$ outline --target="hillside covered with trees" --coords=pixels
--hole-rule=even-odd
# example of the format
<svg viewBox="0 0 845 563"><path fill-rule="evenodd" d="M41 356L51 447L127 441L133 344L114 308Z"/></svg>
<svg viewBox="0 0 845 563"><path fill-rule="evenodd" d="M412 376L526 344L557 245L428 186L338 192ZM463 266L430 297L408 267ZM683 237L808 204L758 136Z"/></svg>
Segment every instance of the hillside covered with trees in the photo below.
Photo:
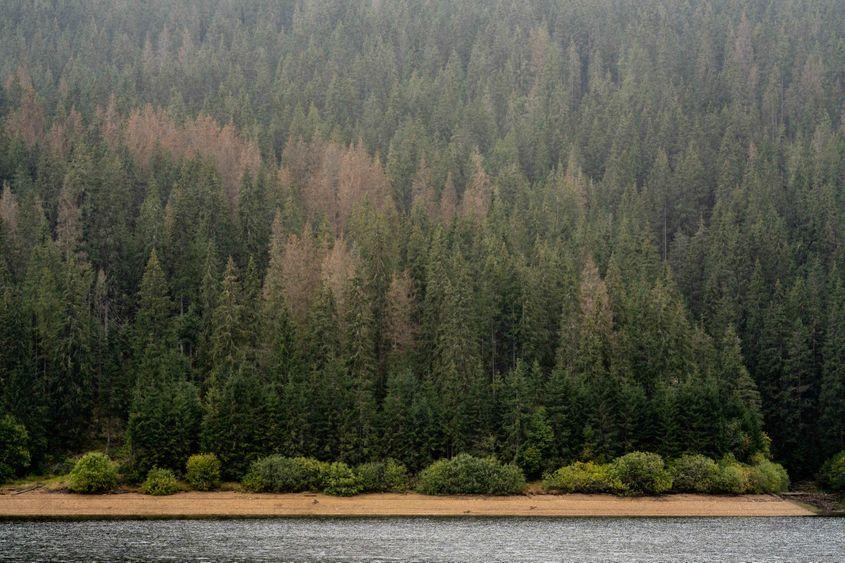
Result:
<svg viewBox="0 0 845 563"><path fill-rule="evenodd" d="M193 452L216 452L227 478L241 478L253 460L272 454L359 463L394 457L413 471L462 452L519 464L530 479L575 461L606 462L636 449L675 458L687 452L744 460L768 452L797 478L811 477L845 442L845 3L705 0L217 1L0 1L0 415L7 432L24 430L31 470L45 470L67 455L98 447L124 457L139 476L154 466L180 469Z"/></svg>

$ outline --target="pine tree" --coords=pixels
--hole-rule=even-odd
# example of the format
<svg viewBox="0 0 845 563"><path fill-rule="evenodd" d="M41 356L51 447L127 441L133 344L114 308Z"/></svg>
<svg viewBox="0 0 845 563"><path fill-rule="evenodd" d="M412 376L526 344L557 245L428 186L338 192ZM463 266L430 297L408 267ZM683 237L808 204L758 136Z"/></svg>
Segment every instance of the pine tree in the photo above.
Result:
<svg viewBox="0 0 845 563"><path fill-rule="evenodd" d="M780 437L777 450L790 466L796 469L800 467L801 460L812 459L812 445L807 438L811 421L808 414L808 401L806 397L809 385L811 360L810 337L808 329L800 318L794 320L786 345L786 356L783 366L783 374L779 385L778 402L778 428Z"/></svg>
<svg viewBox="0 0 845 563"><path fill-rule="evenodd" d="M347 379L343 384L351 402L341 427L341 458L350 463L358 463L367 460L375 455L376 407L376 374L375 339L371 305L365 294L361 279L355 275L347 289L347 308L344 339L344 356Z"/></svg>
<svg viewBox="0 0 845 563"><path fill-rule="evenodd" d="M826 459L845 448L845 422L842 415L845 410L845 361L845 289L836 269L832 269L831 276L828 311L825 341L823 347L824 361L819 402L819 433L822 449L821 458Z"/></svg>
<svg viewBox="0 0 845 563"><path fill-rule="evenodd" d="M154 248L164 248L165 239L164 234L164 213L161 202L158 184L153 177L149 183L135 223L135 251L139 268L150 255Z"/></svg>
<svg viewBox="0 0 845 563"><path fill-rule="evenodd" d="M53 428L47 436L47 446L51 449L61 450L79 443L89 425L92 402L91 386L93 375L90 353L93 331L89 296L93 277L89 266L71 257L65 262L60 257L58 247L48 238L34 249L24 282L23 298L27 317L32 320L31 330L34 345L31 369L32 377L36 378L46 413L45 428Z"/></svg>
<svg viewBox="0 0 845 563"><path fill-rule="evenodd" d="M267 355L264 363L270 372L272 381L281 386L292 370L301 369L295 332L284 291L284 247L285 243L280 214L277 210L272 227L272 233L269 250L269 263L264 280L261 297L261 319L260 323L261 339L261 347Z"/></svg>
<svg viewBox="0 0 845 563"><path fill-rule="evenodd" d="M405 371L391 374L388 378L386 394L380 413L379 428L379 453L381 458L394 458L407 465L412 463L415 453L412 448L413 435L416 429L412 425L411 411L414 398L417 393L417 383L412 373Z"/></svg>
<svg viewBox="0 0 845 563"><path fill-rule="evenodd" d="M211 334L211 359L213 363L215 374L224 369L231 369L241 356L245 337L241 299L241 290L233 260L230 256L223 278L221 288L212 317L213 326Z"/></svg>
<svg viewBox="0 0 845 563"><path fill-rule="evenodd" d="M244 475L252 461L270 453L275 440L273 436L268 436L268 429L272 427L271 420L272 396L254 372L249 366L241 365L232 369L230 375L223 381L218 381L211 387L206 398L205 414L202 419L201 442L203 451L215 453L221 461L223 477L229 479L239 479Z"/></svg>
<svg viewBox="0 0 845 563"><path fill-rule="evenodd" d="M722 345L719 365L722 382L726 385L732 397L739 401L745 409L751 412L753 417L759 419L762 425L761 398L756 386L744 364L740 341L733 326L729 326L724 336Z"/></svg>
<svg viewBox="0 0 845 563"><path fill-rule="evenodd" d="M180 472L184 469L187 458L198 450L200 422L202 412L196 388L186 380L187 366L184 358L176 351L161 351L151 346L146 351L137 370L137 379L130 409L127 427L127 440L130 447L133 475L140 480L149 469L156 466Z"/></svg>
<svg viewBox="0 0 845 563"><path fill-rule="evenodd" d="M173 304L168 294L167 280L159 262L156 250L152 248L141 282L139 293L139 310L135 317L135 326L136 350L141 353L149 346L158 347L168 342L172 337L170 333L170 322L173 309Z"/></svg>

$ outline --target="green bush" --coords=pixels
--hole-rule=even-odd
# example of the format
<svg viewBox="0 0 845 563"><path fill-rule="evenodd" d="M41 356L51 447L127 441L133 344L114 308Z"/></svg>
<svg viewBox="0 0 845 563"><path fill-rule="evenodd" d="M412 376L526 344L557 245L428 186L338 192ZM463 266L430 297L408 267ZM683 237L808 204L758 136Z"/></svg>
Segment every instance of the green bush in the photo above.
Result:
<svg viewBox="0 0 845 563"><path fill-rule="evenodd" d="M362 492L401 492L407 490L409 478L405 466L392 459L389 459L383 462L372 462L359 465L355 470L362 488Z"/></svg>
<svg viewBox="0 0 845 563"><path fill-rule="evenodd" d="M823 465L820 474L820 481L825 488L836 491L845 491L845 451L842 451L830 458Z"/></svg>
<svg viewBox="0 0 845 563"><path fill-rule="evenodd" d="M314 459L301 457L291 458L278 455L272 455L257 460L251 464L250 468L242 482L247 490L255 492L291 492L320 491L324 488L330 465Z"/></svg>
<svg viewBox="0 0 845 563"><path fill-rule="evenodd" d="M672 477L665 468L663 460L659 454L643 452L632 452L614 460L611 465L611 471L620 481L626 492L633 494L659 494L669 490L672 485Z"/></svg>
<svg viewBox="0 0 845 563"><path fill-rule="evenodd" d="M685 455L673 461L669 468L673 483L672 488L678 492L685 492L704 493L711 492L715 480L719 472L719 468L714 460L699 454Z"/></svg>
<svg viewBox="0 0 845 563"><path fill-rule="evenodd" d="M598 464L591 462L575 462L575 463L562 467L544 479L543 488L548 491L563 493L616 493L624 491L620 480L612 473L610 464Z"/></svg>
<svg viewBox="0 0 845 563"><path fill-rule="evenodd" d="M761 493L779 493L787 490L789 486L789 478L787 472L781 465L765 459L761 459L748 469L748 492Z"/></svg>
<svg viewBox="0 0 845 563"><path fill-rule="evenodd" d="M727 455L718 464L719 470L717 475L713 482L711 492L729 494L745 494L749 489L749 468L737 462L733 456Z"/></svg>
<svg viewBox="0 0 845 563"><path fill-rule="evenodd" d="M215 454L211 453L207 454L193 454L188 460L186 466L186 479L193 489L200 491L207 491L215 489L220 486L221 476L221 465L219 460Z"/></svg>
<svg viewBox="0 0 845 563"><path fill-rule="evenodd" d="M0 483L10 480L28 467L31 459L28 447L29 438L25 427L10 414L0 417Z"/></svg>
<svg viewBox="0 0 845 563"><path fill-rule="evenodd" d="M179 485L172 471L168 469L155 467L150 469L145 480L141 486L141 490L144 494L156 496L160 496L171 495L179 491Z"/></svg>
<svg viewBox="0 0 845 563"><path fill-rule="evenodd" d="M341 496L353 496L362 492L363 488L358 476L348 465L342 462L336 462L331 464L325 477L323 492L330 495Z"/></svg>
<svg viewBox="0 0 845 563"><path fill-rule="evenodd" d="M443 495L448 494L480 494L503 495L520 493L525 485L525 476L517 466L500 464L495 458L477 458L467 454L460 454L454 458L436 461L421 472L418 477L418 491L425 494Z"/></svg>
<svg viewBox="0 0 845 563"><path fill-rule="evenodd" d="M115 488L117 481L117 470L107 455L99 452L89 452L82 456L76 463L70 474L70 489L75 492L87 494L107 492Z"/></svg>

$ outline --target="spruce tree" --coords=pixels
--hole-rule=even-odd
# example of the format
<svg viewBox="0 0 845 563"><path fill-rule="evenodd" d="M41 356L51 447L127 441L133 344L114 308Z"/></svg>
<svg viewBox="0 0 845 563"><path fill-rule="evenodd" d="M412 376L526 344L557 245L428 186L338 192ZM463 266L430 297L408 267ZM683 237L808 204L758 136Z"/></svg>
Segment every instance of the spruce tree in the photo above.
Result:
<svg viewBox="0 0 845 563"><path fill-rule="evenodd" d="M845 422L842 415L845 410L845 365L842 360L845 356L845 289L836 269L831 272L826 333L823 349L824 360L819 401L819 433L822 450L820 457L826 459L845 448Z"/></svg>
<svg viewBox="0 0 845 563"><path fill-rule="evenodd" d="M268 429L272 428L271 420L272 396L252 368L247 365L240 365L233 368L226 380L216 382L209 391L205 400L205 411L202 419L201 432L201 445L203 451L215 453L221 462L223 476L227 479L240 479L246 472L251 462L271 452L275 441L273 436L268 436Z"/></svg>

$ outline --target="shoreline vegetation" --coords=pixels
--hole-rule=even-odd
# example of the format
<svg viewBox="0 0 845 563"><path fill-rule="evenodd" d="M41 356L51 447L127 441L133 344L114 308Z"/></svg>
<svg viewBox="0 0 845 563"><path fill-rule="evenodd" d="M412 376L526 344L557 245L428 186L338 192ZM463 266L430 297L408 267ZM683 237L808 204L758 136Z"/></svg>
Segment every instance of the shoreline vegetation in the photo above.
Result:
<svg viewBox="0 0 845 563"><path fill-rule="evenodd" d="M781 467L763 458L748 466L727 458L716 462L703 456L684 456L665 464L656 453L634 452L605 464L577 462L560 468L540 481L527 482L518 466L463 454L436 462L414 477L394 459L351 467L341 462L329 463L308 458L274 455L254 461L241 483L221 480L220 461L212 454L192 455L182 475L167 469L153 468L143 482L122 479L115 464L101 452L91 452L79 458L69 475L26 479L0 488L0 519L153 518L206 518L339 516L352 517L431 516L653 516L797 516L840 513L834 498L821 499L784 494L789 480ZM745 483L742 487L724 487L726 475Z"/></svg>
<svg viewBox="0 0 845 563"><path fill-rule="evenodd" d="M143 492L154 507L160 498L205 493L331 495L341 512L372 494L424 494L450 505L452 495L610 494L625 502L663 503L666 494L777 495L819 486L839 511L845 490L845 48L845 1L827 0L808 10L794 3L600 0L266 1L36 2L5 1L0 19L0 353L0 484L28 476L109 505Z"/></svg>
<svg viewBox="0 0 845 563"><path fill-rule="evenodd" d="M518 466L464 454L438 461L414 476L393 459L350 467L341 462L328 463L310 458L275 455L255 460L241 482L222 481L220 462L214 454L191 455L183 473L153 467L141 483L122 478L117 465L101 452L91 452L79 458L68 475L22 481L0 488L0 519L193 518L301 517L318 516L353 517L393 517L526 516L567 517L804 516L816 514L838 514L836 500L826 506L816 498L778 495L789 485L785 470L763 458L748 466L728 457L717 462L703 456L683 456L666 464L656 453L633 452L605 464L575 462L547 475L542 481L527 482Z"/></svg>
<svg viewBox="0 0 845 563"><path fill-rule="evenodd" d="M415 493L380 493L343 497L314 493L261 494L232 491L202 492L185 492L163 497L158 497L130 492L100 495L65 494L43 488L20 493L6 492L0 495L0 519L189 518L303 517L316 516L353 517L405 517L415 516L448 517L476 516L491 517L716 517L739 516L811 516L816 512L803 504L771 495L746 495L734 496L683 494L643 497L621 497L604 494L533 494L502 496L470 495L432 496Z"/></svg>

